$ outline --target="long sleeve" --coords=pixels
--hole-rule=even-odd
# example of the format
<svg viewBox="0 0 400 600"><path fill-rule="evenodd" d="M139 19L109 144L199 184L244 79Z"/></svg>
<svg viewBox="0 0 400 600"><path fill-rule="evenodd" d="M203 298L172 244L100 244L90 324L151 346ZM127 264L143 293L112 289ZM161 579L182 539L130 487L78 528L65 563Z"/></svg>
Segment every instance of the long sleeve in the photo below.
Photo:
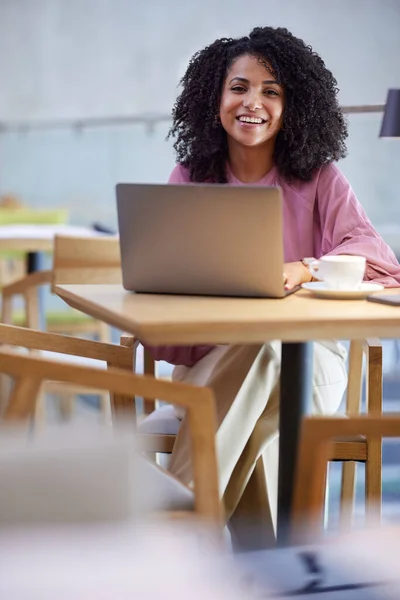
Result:
<svg viewBox="0 0 400 600"><path fill-rule="evenodd" d="M347 254L364 256L367 261L365 280L380 283L386 287L400 287L400 266L393 252L376 231L370 221L346 178L333 164L321 169L320 177L317 188L317 196L322 238L322 255L330 255Z"/></svg>
<svg viewBox="0 0 400 600"><path fill-rule="evenodd" d="M203 345L195 346L149 346L145 345L146 349L150 352L154 360L167 362L173 365L182 365L190 367L197 363L202 358L214 347L212 346Z"/></svg>
<svg viewBox="0 0 400 600"><path fill-rule="evenodd" d="M189 367L194 365L214 347L210 345L192 346L149 346L145 345L146 349L148 349L155 361L165 361L173 365L183 365ZM171 173L168 183L173 184L189 183L190 179L187 170L178 164Z"/></svg>

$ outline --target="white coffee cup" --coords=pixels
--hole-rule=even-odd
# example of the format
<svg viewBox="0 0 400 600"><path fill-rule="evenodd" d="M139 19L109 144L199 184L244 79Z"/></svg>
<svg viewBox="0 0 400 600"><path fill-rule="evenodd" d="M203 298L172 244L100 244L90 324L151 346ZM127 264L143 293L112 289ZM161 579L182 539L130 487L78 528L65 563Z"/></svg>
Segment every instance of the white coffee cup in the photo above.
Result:
<svg viewBox="0 0 400 600"><path fill-rule="evenodd" d="M337 255L335 256L326 256L322 257L318 260L312 262L309 267L310 273L317 279L324 282L330 289L345 290L353 290L358 288L362 282L364 277L366 266L366 261L365 257L352 255Z"/></svg>

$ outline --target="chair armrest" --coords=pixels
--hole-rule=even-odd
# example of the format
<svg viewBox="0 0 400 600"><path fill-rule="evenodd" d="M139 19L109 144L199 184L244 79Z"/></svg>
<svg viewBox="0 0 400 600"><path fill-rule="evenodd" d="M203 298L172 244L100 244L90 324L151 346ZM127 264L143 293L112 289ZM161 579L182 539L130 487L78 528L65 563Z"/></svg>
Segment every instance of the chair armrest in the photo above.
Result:
<svg viewBox="0 0 400 600"><path fill-rule="evenodd" d="M22 294L24 298L27 316L27 326L33 329L39 328L39 314L37 300L39 286L50 283L52 275L52 271L39 271L27 275L17 281L3 287L2 290L1 316L1 322L11 324L12 322L12 304L14 295Z"/></svg>
<svg viewBox="0 0 400 600"><path fill-rule="evenodd" d="M76 338L59 334L37 331L25 328L10 325L0 324L0 344L23 347L28 349L41 350L77 356L105 361L109 364L132 370L135 347L127 347L106 343Z"/></svg>
<svg viewBox="0 0 400 600"><path fill-rule="evenodd" d="M126 347L138 346L140 342L132 335L125 332L121 334L120 339L120 345Z"/></svg>
<svg viewBox="0 0 400 600"><path fill-rule="evenodd" d="M382 345L381 341L377 338L367 338L362 340L361 341L362 346L364 354L367 354L372 351L380 353L382 359Z"/></svg>
<svg viewBox="0 0 400 600"><path fill-rule="evenodd" d="M144 357L144 374L149 375L155 376L155 361L150 352L147 348L144 348L143 359ZM130 347L135 346L136 349L141 342L132 335L127 333L123 333L120 337L120 342L121 346Z"/></svg>
<svg viewBox="0 0 400 600"><path fill-rule="evenodd" d="M51 283L52 271L50 270L46 270L44 271L38 271L27 275L17 281L7 285L2 288L2 295L3 299L11 297L15 295L22 294L26 293L30 288L34 287L38 287L42 285Z"/></svg>

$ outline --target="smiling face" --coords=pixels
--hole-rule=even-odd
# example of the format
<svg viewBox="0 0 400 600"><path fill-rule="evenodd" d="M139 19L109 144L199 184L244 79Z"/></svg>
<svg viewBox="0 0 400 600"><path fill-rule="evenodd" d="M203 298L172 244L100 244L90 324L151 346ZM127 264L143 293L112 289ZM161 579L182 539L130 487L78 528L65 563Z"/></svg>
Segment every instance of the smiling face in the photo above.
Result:
<svg viewBox="0 0 400 600"><path fill-rule="evenodd" d="M220 105L220 121L227 134L229 148L233 144L248 147L255 147L268 144L274 144L276 137L282 126L284 106L284 95L283 88L278 84L271 68L266 62L262 63L257 57L245 55L235 60L228 71L223 88Z"/></svg>

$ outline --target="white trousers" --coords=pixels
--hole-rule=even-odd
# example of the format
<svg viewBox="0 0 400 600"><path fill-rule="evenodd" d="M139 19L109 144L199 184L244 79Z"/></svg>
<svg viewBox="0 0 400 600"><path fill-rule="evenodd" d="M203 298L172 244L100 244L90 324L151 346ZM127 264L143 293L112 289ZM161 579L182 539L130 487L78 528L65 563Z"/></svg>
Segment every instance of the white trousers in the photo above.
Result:
<svg viewBox="0 0 400 600"><path fill-rule="evenodd" d="M215 394L218 428L216 440L220 493L225 509L226 519L239 542L249 547L264 547L273 542L276 523L277 503L279 407L279 385L281 358L281 342L273 342L260 345L218 346L191 368L181 366L174 368L173 379L201 386L209 386ZM344 348L335 342L314 342L314 355L312 410L314 414L330 415L336 412L341 402L347 382ZM190 485L192 477L188 431L183 414L183 420L171 459L169 469L185 483Z"/></svg>

